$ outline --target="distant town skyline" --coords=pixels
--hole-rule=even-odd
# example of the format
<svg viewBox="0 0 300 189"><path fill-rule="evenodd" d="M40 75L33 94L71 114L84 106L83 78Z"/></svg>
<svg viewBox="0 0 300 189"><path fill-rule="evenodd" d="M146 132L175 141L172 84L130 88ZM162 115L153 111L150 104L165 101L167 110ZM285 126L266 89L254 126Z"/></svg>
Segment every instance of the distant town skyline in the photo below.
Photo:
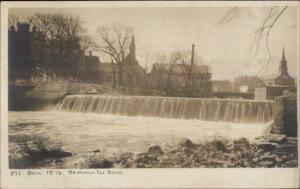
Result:
<svg viewBox="0 0 300 189"><path fill-rule="evenodd" d="M136 47L137 59L143 67L145 64L145 52L152 54L160 51L167 52L177 49L191 50L191 45L195 44L196 48L195 52L198 60L196 63L207 64L211 67L212 79L231 79L239 75L255 75L267 61L267 56L266 51L263 45L257 55L252 58L248 48L249 42L253 39L255 30L260 26L270 7L247 7L246 11L237 18L227 23L217 24L231 7L138 7L132 8L73 8L55 9L38 9L34 8L18 9L11 9L9 13L19 16L21 20L37 12L50 13L55 13L59 12L79 16L88 34L93 37L98 26L107 25L120 22L129 25L133 27L136 41ZM296 77L297 65L296 26L297 22L296 17L297 13L296 7L288 7L287 11L282 15L274 27L269 38L270 50L272 54L272 60L262 75L267 75L277 73L282 53L283 46L285 49L289 72L294 77ZM95 52L93 53L100 56L101 61L107 61L105 57L101 54ZM155 57L149 63L155 63Z"/></svg>

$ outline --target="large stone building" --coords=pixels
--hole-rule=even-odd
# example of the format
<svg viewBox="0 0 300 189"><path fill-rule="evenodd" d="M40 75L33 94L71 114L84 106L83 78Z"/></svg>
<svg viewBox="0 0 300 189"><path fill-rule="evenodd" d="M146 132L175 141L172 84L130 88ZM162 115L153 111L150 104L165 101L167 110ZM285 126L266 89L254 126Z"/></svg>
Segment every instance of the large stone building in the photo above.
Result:
<svg viewBox="0 0 300 189"><path fill-rule="evenodd" d="M35 28L30 29L30 25L27 23L17 23L16 27L12 26L9 28L8 35L8 45L9 77L12 81L16 78L30 78L35 68L41 60L44 54L44 50L42 42L41 44L42 35L39 31L38 33Z"/></svg>
<svg viewBox="0 0 300 189"><path fill-rule="evenodd" d="M8 50L9 72L9 78L11 82L17 79L24 79L28 80L38 76L43 72L50 72L50 70L56 73L57 76L60 71L60 76L65 76L69 74L74 70L76 70L80 63L84 63L85 59L84 54L80 50L79 40L61 40L55 39L47 41L44 36L42 32L38 31L35 27L31 27L29 23L17 23L16 26L11 26L8 31Z"/></svg>

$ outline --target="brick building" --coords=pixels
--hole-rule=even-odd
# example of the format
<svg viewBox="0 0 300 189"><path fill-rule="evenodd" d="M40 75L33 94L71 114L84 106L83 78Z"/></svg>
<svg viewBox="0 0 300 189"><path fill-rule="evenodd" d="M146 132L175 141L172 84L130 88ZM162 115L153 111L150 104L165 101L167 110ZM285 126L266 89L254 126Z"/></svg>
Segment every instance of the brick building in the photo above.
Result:
<svg viewBox="0 0 300 189"><path fill-rule="evenodd" d="M181 96L200 97L207 97L211 96L212 92L211 74L209 70L209 66L204 64L194 64L194 44L192 47L192 53L191 64L187 64L183 63L181 64L173 64L173 65L162 63L153 64L151 72L149 75L151 82L151 88L161 90L169 90L170 95L178 96L183 95Z"/></svg>

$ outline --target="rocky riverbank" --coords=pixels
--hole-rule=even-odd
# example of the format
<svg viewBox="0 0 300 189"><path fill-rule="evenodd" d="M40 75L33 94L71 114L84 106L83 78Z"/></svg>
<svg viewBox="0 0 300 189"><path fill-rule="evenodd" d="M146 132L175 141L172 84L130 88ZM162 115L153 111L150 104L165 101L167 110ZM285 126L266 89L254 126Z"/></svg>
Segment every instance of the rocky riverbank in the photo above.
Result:
<svg viewBox="0 0 300 189"><path fill-rule="evenodd" d="M270 136L258 137L253 143L244 138L237 140L231 141L224 139L216 139L212 141L196 144L188 139L183 139L176 145L163 150L159 145L150 146L147 152L139 153L131 153L129 152L116 155L112 155L108 156L98 149L92 151L81 155L75 153L54 149L48 149L41 142L35 143L36 147L32 149L27 145L23 148L22 157L18 161L14 160L13 156L10 156L10 167L14 168L97 168L184 168L255 168L264 167L268 168L283 167L298 167L297 142L297 138L293 138L282 135L268 135Z"/></svg>
<svg viewBox="0 0 300 189"><path fill-rule="evenodd" d="M263 137L258 137L256 141L252 143L243 138L234 141L220 140L216 140L201 144L194 144L191 140L187 139L182 140L178 145L165 151L162 150L160 146L156 145L149 147L148 152L136 154L130 153L124 153L117 157L110 157L100 160L94 159L88 163L88 168L109 168L113 167L120 168L233 168L237 167L252 168L265 167L269 168L274 167L298 167L297 144L297 138L292 138L281 135L270 135Z"/></svg>

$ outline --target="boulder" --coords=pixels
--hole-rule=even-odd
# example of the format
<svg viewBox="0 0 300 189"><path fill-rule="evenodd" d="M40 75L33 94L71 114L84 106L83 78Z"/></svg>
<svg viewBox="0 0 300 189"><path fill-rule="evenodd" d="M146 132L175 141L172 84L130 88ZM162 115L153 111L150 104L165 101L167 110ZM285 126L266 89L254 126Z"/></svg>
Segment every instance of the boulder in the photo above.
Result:
<svg viewBox="0 0 300 189"><path fill-rule="evenodd" d="M160 146L159 145L155 145L150 147L149 146L148 152L151 153L159 154L163 154L163 152Z"/></svg>
<svg viewBox="0 0 300 189"><path fill-rule="evenodd" d="M214 143L215 146L217 150L225 152L226 151L227 151L226 147L222 141L216 140Z"/></svg>
<svg viewBox="0 0 300 189"><path fill-rule="evenodd" d="M104 160L98 161L93 161L89 163L88 167L91 168L111 168L113 167L113 163L105 159Z"/></svg>
<svg viewBox="0 0 300 189"><path fill-rule="evenodd" d="M266 139L267 141L273 143L273 142L276 143L280 143L284 142L285 138L286 140L286 135L276 134L271 134L267 136Z"/></svg>
<svg viewBox="0 0 300 189"><path fill-rule="evenodd" d="M193 143L190 139L182 139L179 144L181 145L179 146L189 147L193 147L194 144Z"/></svg>
<svg viewBox="0 0 300 189"><path fill-rule="evenodd" d="M260 142L256 144L258 145L257 146L261 149L265 151L271 151L275 149L276 147L276 145L272 143L266 142Z"/></svg>
<svg viewBox="0 0 300 189"><path fill-rule="evenodd" d="M288 161L282 164L282 167L290 167L291 168L299 166L298 165L298 160L297 159L293 159L293 160Z"/></svg>
<svg viewBox="0 0 300 189"><path fill-rule="evenodd" d="M259 160L259 158L253 158L252 161L253 163L257 163Z"/></svg>
<svg viewBox="0 0 300 189"><path fill-rule="evenodd" d="M247 139L243 138L240 139L233 142L236 144L237 144L237 143L242 145L247 146L249 145L249 141Z"/></svg>

